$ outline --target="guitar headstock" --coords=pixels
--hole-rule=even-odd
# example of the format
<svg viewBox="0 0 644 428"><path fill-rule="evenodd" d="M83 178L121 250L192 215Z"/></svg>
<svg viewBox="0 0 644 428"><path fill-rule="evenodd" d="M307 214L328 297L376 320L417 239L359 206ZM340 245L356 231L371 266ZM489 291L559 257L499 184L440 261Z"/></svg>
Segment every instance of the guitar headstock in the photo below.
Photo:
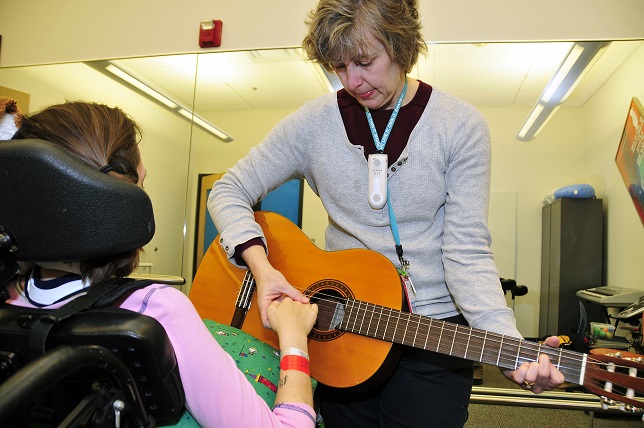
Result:
<svg viewBox="0 0 644 428"><path fill-rule="evenodd" d="M644 365L644 358L636 354L613 352L615 353L597 354L589 355L587 360L583 386L593 393L601 397L606 404L615 405L621 402L624 411L636 413L644 412Z"/></svg>

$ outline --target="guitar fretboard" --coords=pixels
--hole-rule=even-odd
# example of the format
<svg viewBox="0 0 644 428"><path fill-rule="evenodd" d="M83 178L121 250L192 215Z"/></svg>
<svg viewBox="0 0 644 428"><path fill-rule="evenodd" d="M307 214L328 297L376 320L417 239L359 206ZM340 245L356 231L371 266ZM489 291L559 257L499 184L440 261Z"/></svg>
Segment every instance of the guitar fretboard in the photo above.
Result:
<svg viewBox="0 0 644 428"><path fill-rule="evenodd" d="M405 312L356 300L345 300L343 307L344 313L342 319L337 327L341 330L369 337L444 354L514 370L524 362L536 361L541 353L548 355L551 361L564 375L566 380L579 384L583 384L585 358L583 354L503 335Z"/></svg>
<svg viewBox="0 0 644 428"><path fill-rule="evenodd" d="M514 370L518 368L522 363L536 361L540 354L546 354L554 365L561 371L567 381L583 385L586 358L584 354L559 348L555 348L537 343L406 312L357 300L347 299L336 303L336 308L330 323L331 327L368 337L452 356ZM251 272L246 272L236 303L238 309L248 310L255 287L255 282ZM237 311L233 322L241 315Z"/></svg>

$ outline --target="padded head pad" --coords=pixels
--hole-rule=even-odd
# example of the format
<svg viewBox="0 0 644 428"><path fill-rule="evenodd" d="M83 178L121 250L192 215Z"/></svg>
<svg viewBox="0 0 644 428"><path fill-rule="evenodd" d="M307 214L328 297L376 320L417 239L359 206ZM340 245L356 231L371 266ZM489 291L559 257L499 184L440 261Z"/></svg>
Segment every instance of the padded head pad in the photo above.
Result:
<svg viewBox="0 0 644 428"><path fill-rule="evenodd" d="M40 140L12 140L0 142L0 231L8 235L16 249L14 255L17 261L77 261L113 255L141 247L151 240L155 231L154 215L151 202L146 192L138 186L97 171L54 144Z"/></svg>

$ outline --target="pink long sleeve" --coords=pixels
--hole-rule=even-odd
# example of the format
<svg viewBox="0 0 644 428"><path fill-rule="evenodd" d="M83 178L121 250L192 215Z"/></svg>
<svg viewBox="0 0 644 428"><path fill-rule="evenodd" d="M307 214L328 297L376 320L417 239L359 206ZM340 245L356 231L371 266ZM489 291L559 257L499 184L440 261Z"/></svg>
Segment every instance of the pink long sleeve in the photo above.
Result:
<svg viewBox="0 0 644 428"><path fill-rule="evenodd" d="M162 324L174 347L185 392L188 409L193 417L204 427L237 427L241 426L256 427L314 427L314 411L310 406L300 403L289 403L285 406L271 410L238 369L233 360L219 345L213 338L187 297L183 293L172 287L160 285L153 285L132 293L120 306L126 309L145 314L156 319Z"/></svg>
<svg viewBox="0 0 644 428"><path fill-rule="evenodd" d="M120 307L155 318L162 324L173 345L178 363L186 398L187 407L194 419L203 427L255 427L314 428L314 411L310 406L300 403L284 403L284 406L271 410L263 399L259 396L228 354L223 350L210 333L187 297L181 292L170 286L155 284L136 291L123 302ZM10 297L6 303L19 306L34 307L13 287L9 287ZM68 300L49 306L44 309L55 309L69 301Z"/></svg>

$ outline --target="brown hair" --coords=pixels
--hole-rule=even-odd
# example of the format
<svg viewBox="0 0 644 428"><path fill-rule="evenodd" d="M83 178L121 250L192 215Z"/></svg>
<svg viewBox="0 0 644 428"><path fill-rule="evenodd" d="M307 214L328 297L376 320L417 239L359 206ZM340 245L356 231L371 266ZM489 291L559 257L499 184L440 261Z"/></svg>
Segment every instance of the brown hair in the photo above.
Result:
<svg viewBox="0 0 644 428"><path fill-rule="evenodd" d="M383 44L388 55L405 73L409 73L418 60L419 54L427 52L427 47L420 32L422 27L417 9L417 0L321 0L316 8L310 13L307 21L308 31L302 45L310 60L318 63L328 70L333 71L335 65L342 63L347 56L352 60L359 60L366 48L367 35L371 33Z"/></svg>
<svg viewBox="0 0 644 428"><path fill-rule="evenodd" d="M77 101L54 105L33 114L24 117L20 128L12 139L42 139L58 145L97 170L109 164L110 170L108 174L136 184L139 179L137 168L141 160L138 144L141 133L139 126L127 115L122 110L101 104ZM81 261L81 272L83 279L93 285L100 284L112 278L128 276L138 266L141 248L104 258Z"/></svg>

